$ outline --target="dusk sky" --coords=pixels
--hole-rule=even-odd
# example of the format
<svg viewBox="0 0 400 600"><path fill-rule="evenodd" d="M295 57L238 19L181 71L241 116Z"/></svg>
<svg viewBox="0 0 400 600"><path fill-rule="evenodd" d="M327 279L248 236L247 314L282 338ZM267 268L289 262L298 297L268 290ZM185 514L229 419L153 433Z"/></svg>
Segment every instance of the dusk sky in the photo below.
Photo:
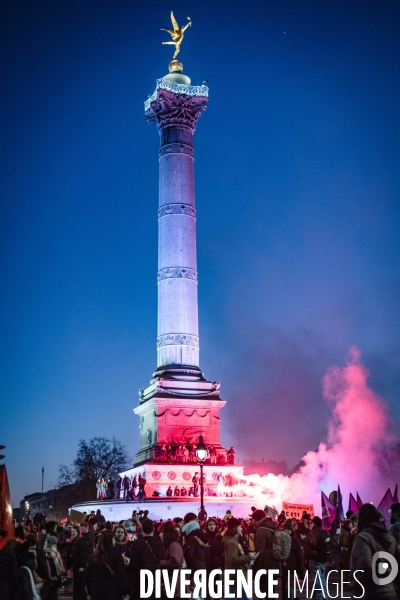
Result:
<svg viewBox="0 0 400 600"><path fill-rule="evenodd" d="M356 345L370 374L369 385L387 401L393 420L400 420L400 5L398 0L306 0L138 2L134 0L4 0L1 4L1 266L1 415L0 444L4 444L13 504L41 488L41 468L45 465L45 490L56 484L59 464L72 464L79 439L115 435L134 454L138 447L139 418L131 412L138 403L138 389L147 386L156 368L158 158L159 133L144 117L144 97L155 90L156 79L166 74L174 48L163 46L172 8L179 25L191 17L179 57L194 86L209 80L209 102L195 132L195 159L199 287L200 366L208 379L221 381L221 397L228 401L221 413L222 444L235 447L237 459L286 459L290 468L325 438L329 409L322 396L322 379L330 365L345 365L351 345Z"/></svg>

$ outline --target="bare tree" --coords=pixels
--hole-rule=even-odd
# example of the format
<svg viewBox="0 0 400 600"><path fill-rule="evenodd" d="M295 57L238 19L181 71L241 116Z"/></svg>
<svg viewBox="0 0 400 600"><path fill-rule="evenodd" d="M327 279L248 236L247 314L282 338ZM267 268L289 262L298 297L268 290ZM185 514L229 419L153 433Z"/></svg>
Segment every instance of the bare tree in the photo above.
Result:
<svg viewBox="0 0 400 600"><path fill-rule="evenodd" d="M111 440L104 437L95 437L87 442L84 440L79 440L77 455L71 467L60 465L58 484L60 486L80 482L94 482L99 478L104 478L115 477L118 473L127 469L132 465L132 460L125 447L114 436Z"/></svg>

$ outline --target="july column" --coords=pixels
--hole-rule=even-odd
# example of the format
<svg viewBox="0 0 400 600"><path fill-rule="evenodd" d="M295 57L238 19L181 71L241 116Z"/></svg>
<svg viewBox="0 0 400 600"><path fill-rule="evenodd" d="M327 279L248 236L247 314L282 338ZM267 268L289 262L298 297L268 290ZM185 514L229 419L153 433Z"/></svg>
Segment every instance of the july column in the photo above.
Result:
<svg viewBox="0 0 400 600"><path fill-rule="evenodd" d="M155 121L160 134L159 169L159 205L158 216L159 220L158 255L158 309L157 366L182 365L199 366L198 305L197 285L196 226L193 136L199 115L206 107L208 89L204 86L192 86L174 82L172 74L157 81L157 90L146 104L146 115L149 121ZM185 78L180 73L174 77Z"/></svg>

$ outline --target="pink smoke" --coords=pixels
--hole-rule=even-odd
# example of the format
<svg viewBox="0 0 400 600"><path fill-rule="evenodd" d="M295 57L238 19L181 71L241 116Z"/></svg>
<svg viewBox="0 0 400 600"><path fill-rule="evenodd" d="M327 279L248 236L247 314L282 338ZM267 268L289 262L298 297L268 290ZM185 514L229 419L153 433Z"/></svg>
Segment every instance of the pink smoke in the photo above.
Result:
<svg viewBox="0 0 400 600"><path fill-rule="evenodd" d="M264 503L280 509L282 501L294 502L307 504L313 502L315 513L320 514L320 502L321 490L328 494L340 484L343 495L345 511L349 493L358 491L365 502L378 502L388 486L393 486L400 473L385 472L379 459L383 448L396 440L390 432L390 422L385 401L368 387L367 380L369 372L360 362L360 351L352 346L347 366L341 367L336 366L329 369L323 380L323 396L331 407L332 415L328 423L327 443L321 442L316 452L310 451L302 458L305 464L299 472L290 477L270 475L265 476L253 475L241 477L242 482L235 486L235 495L248 497L250 488L252 495L260 504Z"/></svg>

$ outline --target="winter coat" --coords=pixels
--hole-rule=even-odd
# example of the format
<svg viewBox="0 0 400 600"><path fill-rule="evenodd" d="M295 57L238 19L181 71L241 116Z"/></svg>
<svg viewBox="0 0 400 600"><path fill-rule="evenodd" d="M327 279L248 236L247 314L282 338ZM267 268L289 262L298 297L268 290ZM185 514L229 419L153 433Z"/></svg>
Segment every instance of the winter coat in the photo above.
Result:
<svg viewBox="0 0 400 600"><path fill-rule="evenodd" d="M140 571L143 569L149 570L153 573L157 569L162 558L164 549L161 541L153 536L146 535L133 542L129 543L128 553L130 557L130 562L127 568L127 572L131 591L131 598L135 600L140 598Z"/></svg>
<svg viewBox="0 0 400 600"><path fill-rule="evenodd" d="M224 553L224 547L221 535L217 531L213 532L207 531L206 536L206 540L209 547L208 552L208 569L211 570L216 569L220 569L222 565L222 561Z"/></svg>
<svg viewBox="0 0 400 600"><path fill-rule="evenodd" d="M181 569L183 564L184 556L183 549L179 541L172 541L167 547L164 551L163 557L160 565L162 568L166 567L171 574L174 569Z"/></svg>
<svg viewBox="0 0 400 600"><path fill-rule="evenodd" d="M366 524L360 532L355 537L354 543L351 555L350 566L352 573L352 586L355 588L359 587L354 578L358 579L365 588L365 593L363 600L393 600L397 598L395 587L398 583L399 575L396 579L396 581L385 585L378 585L373 581L372 574L372 560L375 553L379 551L384 551L394 556L398 562L400 559L400 550L391 534L386 529L385 525L381 523L372 522ZM355 574L355 570L360 572Z"/></svg>
<svg viewBox="0 0 400 600"><path fill-rule="evenodd" d="M121 556L124 554L129 557L130 557L130 547L127 542L120 543L115 540L115 537L114 540L113 544L116 549L120 552Z"/></svg>
<svg viewBox="0 0 400 600"><path fill-rule="evenodd" d="M57 536L58 540L58 547L60 554L63 559L66 559L68 554L68 549L71 543L67 543L67 539L70 539L70 534L67 529L63 529Z"/></svg>
<svg viewBox="0 0 400 600"><path fill-rule="evenodd" d="M243 551L239 543L236 535L230 535L226 533L223 538L224 549L225 565L225 569L242 570L245 574L248 569L250 559L248 555L244 555Z"/></svg>
<svg viewBox="0 0 400 600"><path fill-rule="evenodd" d="M18 583L17 592L13 600L33 600L33 596L32 581L28 570L24 567L20 567L18 570ZM32 578L33 576L32 572L31 570Z"/></svg>
<svg viewBox="0 0 400 600"><path fill-rule="evenodd" d="M305 554L307 559L315 561L323 564L327 561L326 532L319 527L315 527L308 532L305 545Z"/></svg>
<svg viewBox="0 0 400 600"><path fill-rule="evenodd" d="M6 599L14 597L14 593L16 588L18 575L17 572L17 563L15 554L10 544L6 544L0 551L0 599Z"/></svg>
<svg viewBox="0 0 400 600"><path fill-rule="evenodd" d="M198 529L186 535L184 550L184 556L187 564L187 568L193 571L199 569L207 569L208 550L206 538L204 533Z"/></svg>
<svg viewBox="0 0 400 600"><path fill-rule="evenodd" d="M303 522L301 521L298 526L298 528L295 534L296 536L302 544L304 543L305 539L307 536L309 529L306 527L305 526Z"/></svg>
<svg viewBox="0 0 400 600"><path fill-rule="evenodd" d="M96 514L93 520L93 525L100 522L103 523L105 523L105 519L104 515L100 514Z"/></svg>
<svg viewBox="0 0 400 600"><path fill-rule="evenodd" d="M33 576L33 572L36 568L36 560L32 552L29 554L31 565L28 559L26 566L23 566L18 569L18 581L17 592L15 596L14 600L33 600L33 591L32 586ZM29 573L30 570L32 577L32 580ZM28 567L29 571L25 568Z"/></svg>
<svg viewBox="0 0 400 600"><path fill-rule="evenodd" d="M115 548L111 548L106 563L100 563L96 558L90 561L86 571L86 584L92 600L121 600L122 596L129 594L129 585L125 566L122 558L119 552Z"/></svg>
<svg viewBox="0 0 400 600"><path fill-rule="evenodd" d="M164 550L164 554L160 564L160 569L167 569L168 571L169 580L172 581L172 576L174 571L178 570L178 574L177 583L175 590L175 597L178 598L180 597L180 572L182 568L184 559L183 549L179 541L172 541Z"/></svg>
<svg viewBox="0 0 400 600"><path fill-rule="evenodd" d="M272 547L272 545L274 534L277 529L277 527L273 520L269 517L266 517L259 521L256 527L254 539L255 552L262 552L266 548Z"/></svg>
<svg viewBox="0 0 400 600"><path fill-rule="evenodd" d="M91 551L89 542L85 537L75 539L71 544L69 544L67 559L67 567L79 570L81 568L85 568L89 562L91 555Z"/></svg>
<svg viewBox="0 0 400 600"><path fill-rule="evenodd" d="M305 573L306 571L304 561L304 556L301 544L295 535L291 535L291 548L289 556L284 562L282 568L283 571L296 571L297 575L299 579L304 579Z"/></svg>

